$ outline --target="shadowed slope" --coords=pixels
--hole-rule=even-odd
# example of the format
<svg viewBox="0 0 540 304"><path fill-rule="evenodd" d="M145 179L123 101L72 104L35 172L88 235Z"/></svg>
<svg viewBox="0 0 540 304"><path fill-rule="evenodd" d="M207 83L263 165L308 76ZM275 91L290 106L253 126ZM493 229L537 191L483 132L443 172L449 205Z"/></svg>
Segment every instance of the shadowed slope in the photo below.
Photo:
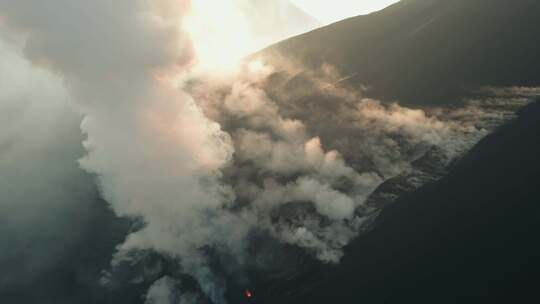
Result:
<svg viewBox="0 0 540 304"><path fill-rule="evenodd" d="M522 111L519 119L486 138L472 152L456 165L447 177L412 194L404 197L383 211L374 230L361 237L348 248L348 253L340 266L331 270L320 269L294 282L288 282L289 291L278 295L267 303L327 303L337 298L344 303L435 303L521 302L525 300L536 302L539 296L536 292L535 284L540 268L538 257L540 253L537 237L540 230L540 193L539 189L540 173L540 124L537 118L540 114L540 103L535 103Z"/></svg>
<svg viewBox="0 0 540 304"><path fill-rule="evenodd" d="M278 55L304 63L315 69L326 62L337 66L345 76L354 76L346 81L355 87L361 84L369 86L368 96L386 100L397 99L405 103L440 103L455 99L482 86L536 85L540 83L540 60L537 55L540 51L540 21L538 17L540 2L532 0L507 1L503 0L456 0L452 1L432 0L406 0L373 14L348 19L280 43L264 51L267 55Z"/></svg>

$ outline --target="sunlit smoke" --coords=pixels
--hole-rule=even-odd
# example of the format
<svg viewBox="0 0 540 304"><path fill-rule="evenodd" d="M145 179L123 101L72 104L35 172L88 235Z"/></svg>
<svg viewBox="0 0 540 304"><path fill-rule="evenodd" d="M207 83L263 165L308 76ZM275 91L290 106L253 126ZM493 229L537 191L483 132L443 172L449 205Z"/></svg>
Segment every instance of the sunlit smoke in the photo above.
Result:
<svg viewBox="0 0 540 304"><path fill-rule="evenodd" d="M367 205L368 198L380 184L395 176L415 171L413 162L433 152L444 159L444 165L460 156L487 132L483 127L464 121L463 116L481 118L488 114L479 107L450 112L414 110L366 99L359 94L332 87L332 76L307 74L293 90L316 95L301 99L310 103L306 105L294 99L290 83L301 78L289 70L279 71L261 61L253 61L244 66L241 59L270 42L259 34L245 10L255 1L237 0L206 0L181 1L165 0L25 1L0 0L0 19L9 26L1 29L23 37L21 46L28 60L59 75L84 118L82 125L86 155L80 161L82 168L95 175L101 194L117 215L139 223L119 246L112 263L111 273L124 262L132 266L143 262L144 253L151 252L174 260L176 271L157 272L160 277L148 279L146 299L149 304L194 303L201 298L217 303L226 303L226 264L215 269L216 257L229 256L240 273L249 266L245 259L251 231L260 232L270 239L306 250L322 262L337 263L343 255L343 248L354 238L373 213L374 208ZM274 88L267 84L277 71L286 78L285 85ZM184 294L181 277L187 275L199 285ZM247 290L246 297L251 298L255 295ZM506 119L495 117L497 124ZM280 32L279 38L291 33Z"/></svg>
<svg viewBox="0 0 540 304"><path fill-rule="evenodd" d="M283 39L306 32L320 26L320 23L296 7L288 0L192 0L189 12L180 25L187 32L191 38L195 52L195 71L230 72L238 68L242 58L271 44Z"/></svg>
<svg viewBox="0 0 540 304"><path fill-rule="evenodd" d="M193 0L190 12L182 25L185 30L189 33L194 45L197 67L206 70L224 70L228 71L237 67L242 58L257 48L251 35L245 15L243 14L235 0Z"/></svg>

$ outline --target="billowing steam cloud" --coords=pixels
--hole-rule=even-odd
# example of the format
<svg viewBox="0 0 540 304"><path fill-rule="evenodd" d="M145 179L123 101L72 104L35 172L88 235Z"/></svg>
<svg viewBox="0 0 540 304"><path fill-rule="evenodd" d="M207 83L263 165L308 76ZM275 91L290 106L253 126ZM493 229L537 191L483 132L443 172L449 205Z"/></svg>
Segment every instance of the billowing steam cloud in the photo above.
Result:
<svg viewBox="0 0 540 304"><path fill-rule="evenodd" d="M487 100L470 102L464 107L453 109L432 108L423 110L404 108L395 103L386 105L378 101L364 98L358 93L339 86L339 77L333 69L326 67L319 73L306 73L287 64L278 71L256 59L249 62L236 76L224 79L207 76L205 80L192 86L191 91L207 116L218 122L232 137L235 149L233 164L224 170L226 180L233 185L237 200L248 205L247 209L256 214L259 229L265 229L273 236L283 242L306 248L324 262L338 262L343 254L342 248L363 229L377 213L379 202L371 204L368 199L381 184L401 175L414 188L439 177L448 165L468 150L494 127L509 119L517 106L523 105L523 99L506 102ZM424 172L416 165L426 158L439 170Z"/></svg>
<svg viewBox="0 0 540 304"><path fill-rule="evenodd" d="M251 239L260 236L305 249L323 262L338 262L343 254L343 247L362 230L381 207L370 201L370 197L394 194L377 192L380 185L400 176L415 186L440 176L440 171L422 168L421 163L429 158L441 171L494 127L510 117L497 104L474 103L459 109L411 109L363 98L360 94L339 86L339 76L326 66L320 74L302 72L300 68L278 69L255 59L236 67L236 41L223 41L223 53L214 44L221 34L203 40L201 27L217 30L215 16L201 10L199 2L171 0L20 1L0 0L2 28L20 42L27 60L60 76L83 116L82 130L86 136L84 144L87 154L79 162L86 171L96 175L100 191L118 216L131 218L141 223L118 248L112 263L113 270L102 279L105 286L114 278L114 270L124 264L143 263L148 252L173 260L178 270L165 274L156 266L157 278L150 280L145 302L151 304L174 303L195 303L209 299L215 303L225 303L227 279L233 273L241 273L252 264L248 260ZM251 22L237 22L235 7L245 7L246 3L222 1L224 9L234 21L228 37L248 36L253 34L235 32ZM232 57L235 69L227 65Z"/></svg>
<svg viewBox="0 0 540 304"><path fill-rule="evenodd" d="M248 230L237 223L250 223L244 215L220 212L226 202L233 201L231 190L219 184L220 169L228 163L233 151L229 136L220 130L219 125L205 118L190 96L173 86L174 78L181 77L193 60L193 47L181 28L183 17L191 5L186 1L117 1L113 3L99 0L90 2L54 1L45 3L1 1L0 6L5 29L11 29L24 44L25 55L34 63L50 69L60 75L84 116L82 128L87 137L84 144L89 154L80 161L84 169L99 176L98 180L102 195L111 203L117 215L143 219L144 228L130 235L120 248L115 262L121 262L125 254L137 250L150 249L180 258L185 271L197 279L205 293L216 302L220 302L224 293L211 283L217 282L200 252L205 245L216 244L235 250L242 247L235 243L244 238Z"/></svg>
<svg viewBox="0 0 540 304"><path fill-rule="evenodd" d="M88 2L54 1L45 3L30 1L1 1L1 10L9 26L15 28L25 41L25 54L34 62L58 72L85 116L82 128L87 137L85 144L88 154L80 163L90 172L99 175L100 190L119 216L141 217L146 225L143 229L131 235L121 247L119 254L136 249L152 249L168 254L182 256L187 271L202 281L211 275L200 263L196 251L217 237L215 231L225 231L217 226L235 227L226 223L239 221L225 216L214 216L212 211L221 208L229 192L214 180L219 177L219 170L231 158L232 150L228 135L220 131L219 126L205 118L189 96L169 84L168 78L175 69L180 69L192 60L188 38L180 31L179 22L189 3L174 1L98 1ZM220 296L210 289L204 291L217 302ZM230 234L242 234L242 229L235 228Z"/></svg>
<svg viewBox="0 0 540 304"><path fill-rule="evenodd" d="M81 240L95 214L94 201L97 197L90 176L80 169L76 160L84 155L81 144L82 136L79 130L80 118L69 106L67 97L59 80L45 72L33 68L30 63L22 59L17 49L0 41L0 120L2 124L0 131L0 254L0 266L3 270L0 279L0 295L10 290L27 289L40 277L68 262L64 257L81 245Z"/></svg>

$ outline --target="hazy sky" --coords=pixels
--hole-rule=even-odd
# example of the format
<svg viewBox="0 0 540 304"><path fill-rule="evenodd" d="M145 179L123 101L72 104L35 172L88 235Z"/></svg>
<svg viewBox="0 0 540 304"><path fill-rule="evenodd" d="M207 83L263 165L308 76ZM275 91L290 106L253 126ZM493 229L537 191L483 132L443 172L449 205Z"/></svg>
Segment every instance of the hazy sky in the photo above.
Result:
<svg viewBox="0 0 540 304"><path fill-rule="evenodd" d="M329 1L323 0L292 0L292 2L316 18L325 23L329 23L357 15L366 14L383 8L400 0L333 0Z"/></svg>

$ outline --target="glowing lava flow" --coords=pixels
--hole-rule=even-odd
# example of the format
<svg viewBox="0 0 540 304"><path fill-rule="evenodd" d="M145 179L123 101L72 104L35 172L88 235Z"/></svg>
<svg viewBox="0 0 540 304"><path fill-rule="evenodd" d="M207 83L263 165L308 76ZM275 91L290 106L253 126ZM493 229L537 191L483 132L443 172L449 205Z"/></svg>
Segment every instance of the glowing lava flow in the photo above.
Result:
<svg viewBox="0 0 540 304"><path fill-rule="evenodd" d="M245 290L244 292L244 296L248 299L254 298L253 297L253 293L249 290Z"/></svg>

